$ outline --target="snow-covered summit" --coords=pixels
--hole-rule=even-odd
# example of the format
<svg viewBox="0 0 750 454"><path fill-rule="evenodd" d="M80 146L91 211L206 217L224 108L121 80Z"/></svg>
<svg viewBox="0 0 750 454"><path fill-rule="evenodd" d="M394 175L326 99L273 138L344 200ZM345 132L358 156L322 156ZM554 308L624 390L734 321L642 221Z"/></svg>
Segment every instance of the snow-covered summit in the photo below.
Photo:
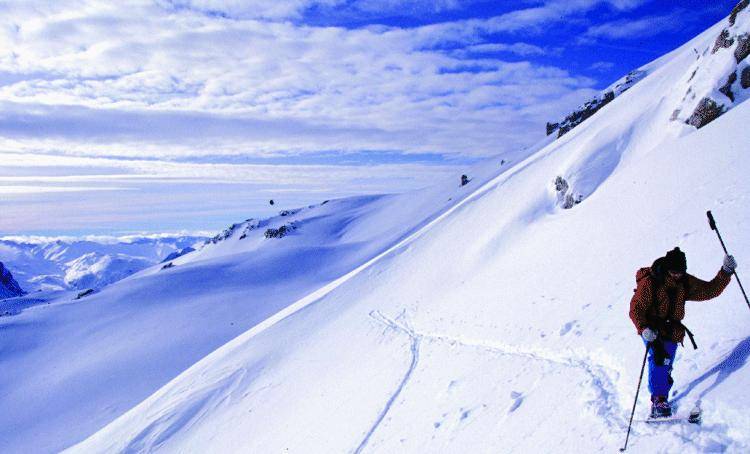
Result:
<svg viewBox="0 0 750 454"><path fill-rule="evenodd" d="M167 256L203 241L204 237L189 235L161 236L98 237L79 239L74 238L16 237L8 237L0 239L0 259L14 270L14 274L23 288L32 293L39 291L81 290L93 287L100 288L161 261Z"/></svg>
<svg viewBox="0 0 750 454"><path fill-rule="evenodd" d="M153 262L145 258L128 256L124 254L103 254L95 252L91 252L69 262L65 263L66 267L64 281L70 288L81 289L98 289L129 276L150 266Z"/></svg>

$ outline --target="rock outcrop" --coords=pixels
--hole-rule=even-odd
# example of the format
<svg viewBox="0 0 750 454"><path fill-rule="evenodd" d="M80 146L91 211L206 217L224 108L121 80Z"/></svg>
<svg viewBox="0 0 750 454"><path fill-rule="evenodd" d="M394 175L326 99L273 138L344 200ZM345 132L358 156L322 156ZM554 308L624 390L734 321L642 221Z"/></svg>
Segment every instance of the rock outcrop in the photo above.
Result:
<svg viewBox="0 0 750 454"><path fill-rule="evenodd" d="M264 236L267 238L281 238L287 235L297 228L292 224L285 224L278 228L270 228L265 231Z"/></svg>
<svg viewBox="0 0 750 454"><path fill-rule="evenodd" d="M691 116L687 119L687 124L694 126L699 129L719 117L724 113L724 106L716 103L713 99L707 97L702 99Z"/></svg>
<svg viewBox="0 0 750 454"><path fill-rule="evenodd" d="M737 15L742 11L747 8L750 4L750 0L742 0L734 7L731 13L729 19L729 23L731 27L735 24Z"/></svg>
<svg viewBox="0 0 750 454"><path fill-rule="evenodd" d="M672 120L680 121L700 129L719 117L739 103L748 99L750 95L746 90L750 87L750 74L746 60L750 52L750 11L748 7L750 0L743 0L737 4L730 14L727 25L704 52L698 52L698 58L691 69L691 77L687 80L689 84L682 100L672 116Z"/></svg>
<svg viewBox="0 0 750 454"><path fill-rule="evenodd" d="M176 251L168 255L161 263L170 262L182 256L195 251L196 250L192 247L187 247L180 250L181 251Z"/></svg>
<svg viewBox="0 0 750 454"><path fill-rule="evenodd" d="M220 233L210 239L206 240L205 244L215 244L219 242L223 241L233 236L236 230L238 230L244 223L238 223L230 226L226 229Z"/></svg>
<svg viewBox="0 0 750 454"><path fill-rule="evenodd" d="M548 136L557 131L557 138L561 137L593 115L620 95L629 89L645 77L646 71L636 70L631 72L597 97L590 100L578 109L570 114L560 123L555 123L547 122L546 127L546 132Z"/></svg>
<svg viewBox="0 0 750 454"><path fill-rule="evenodd" d="M712 54L714 54L718 51L723 48L727 48L731 47L734 43L734 39L730 35L729 31L726 29L724 29L717 38L715 42L712 50Z"/></svg>
<svg viewBox="0 0 750 454"><path fill-rule="evenodd" d="M582 194L574 194L567 180L560 176L557 176L554 182L558 205L565 209L570 209L582 202L583 198Z"/></svg>
<svg viewBox="0 0 750 454"><path fill-rule="evenodd" d="M732 85L736 82L737 78L737 72L732 72L725 83L722 87L720 87L719 91L726 96L733 102L735 101L735 95L731 89Z"/></svg>
<svg viewBox="0 0 750 454"><path fill-rule="evenodd" d="M737 46L734 53L735 59L737 63L741 62L750 55L750 34L743 34L737 38Z"/></svg>
<svg viewBox="0 0 750 454"><path fill-rule="evenodd" d="M9 298L21 296L25 294L18 283L13 277L10 271L6 268L2 262L0 262L0 298Z"/></svg>

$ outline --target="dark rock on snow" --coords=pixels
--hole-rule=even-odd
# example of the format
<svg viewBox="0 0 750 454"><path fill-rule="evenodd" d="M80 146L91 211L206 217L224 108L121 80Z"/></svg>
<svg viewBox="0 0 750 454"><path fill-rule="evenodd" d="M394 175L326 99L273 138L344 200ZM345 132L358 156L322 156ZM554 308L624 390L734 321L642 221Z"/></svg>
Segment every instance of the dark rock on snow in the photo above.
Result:
<svg viewBox="0 0 750 454"><path fill-rule="evenodd" d="M95 291L94 289L87 289L87 290L80 292L75 299L80 299L91 295L96 292Z"/></svg>
<svg viewBox="0 0 750 454"><path fill-rule="evenodd" d="M287 235L292 231L297 228L292 224L285 224L278 228L279 229L270 228L265 231L264 236L267 238L281 238Z"/></svg>
<svg viewBox="0 0 750 454"><path fill-rule="evenodd" d="M547 122L546 125L546 133L548 137L550 135L560 127L559 123L553 123Z"/></svg>
<svg viewBox="0 0 750 454"><path fill-rule="evenodd" d="M562 136L592 116L607 104L614 100L615 96L613 90L605 93L602 97L595 98L587 102L578 110L570 114L560 123L558 131L558 138Z"/></svg>
<svg viewBox="0 0 750 454"><path fill-rule="evenodd" d="M243 232L239 238L241 240L246 238L250 232L260 227L261 221L251 218L246 220L247 224Z"/></svg>
<svg viewBox="0 0 750 454"><path fill-rule="evenodd" d="M237 229L243 225L242 223L238 223L230 226L221 233L210 239L206 240L205 244L215 244L219 242L227 239L231 237Z"/></svg>
<svg viewBox="0 0 750 454"><path fill-rule="evenodd" d="M587 102L577 110L568 115L562 122L558 123L547 122L546 127L547 135L551 135L553 132L558 131L558 139L584 121L592 116L598 111L623 93L631 88L648 75L647 71L635 70L629 73L618 83L612 89L597 97Z"/></svg>
<svg viewBox="0 0 750 454"><path fill-rule="evenodd" d="M736 72L731 73L726 82L719 90L719 91L725 95L733 102L735 101L735 97L733 91L732 93L731 86L737 81L737 76Z"/></svg>
<svg viewBox="0 0 750 454"><path fill-rule="evenodd" d="M687 119L686 123L699 129L719 117L724 113L724 106L716 103L713 99L707 97L702 99L692 115Z"/></svg>
<svg viewBox="0 0 750 454"><path fill-rule="evenodd" d="M565 193L569 190L569 186L566 180L560 176L557 176L554 183L556 192L561 193Z"/></svg>
<svg viewBox="0 0 750 454"><path fill-rule="evenodd" d="M168 255L161 263L169 262L184 255L195 251L195 249L191 247L187 247L179 251L176 251Z"/></svg>
<svg viewBox="0 0 750 454"><path fill-rule="evenodd" d="M13 277L10 271L0 261L0 298L9 298L21 296L27 293L19 287L20 286L16 280Z"/></svg>
<svg viewBox="0 0 750 454"><path fill-rule="evenodd" d="M742 0L734 7L730 15L729 20L730 25L734 25L736 20L736 18L739 13L750 5L750 0Z"/></svg>
<svg viewBox="0 0 750 454"><path fill-rule="evenodd" d="M558 200L561 204L563 209L570 209L582 202L583 198L581 194L574 195L570 190L570 185L563 177L557 176L554 183L557 194Z"/></svg>
<svg viewBox="0 0 750 454"><path fill-rule="evenodd" d="M750 53L750 34L745 34L737 37L738 43L734 53L735 58L737 63L742 62Z"/></svg>
<svg viewBox="0 0 750 454"><path fill-rule="evenodd" d="M714 46L712 50L712 54L716 53L719 50L723 48L728 48L732 46L734 42L734 40L730 35L729 31L726 29L724 29L717 38L715 42Z"/></svg>
<svg viewBox="0 0 750 454"><path fill-rule="evenodd" d="M742 72L740 80L741 85L743 89L745 89L750 88L750 66L747 66Z"/></svg>

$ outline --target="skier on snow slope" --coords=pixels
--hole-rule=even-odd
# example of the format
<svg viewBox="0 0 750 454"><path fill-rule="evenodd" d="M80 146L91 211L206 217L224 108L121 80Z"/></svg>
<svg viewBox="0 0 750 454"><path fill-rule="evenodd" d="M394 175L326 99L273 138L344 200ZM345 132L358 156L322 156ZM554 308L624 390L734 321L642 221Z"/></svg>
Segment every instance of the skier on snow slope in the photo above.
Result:
<svg viewBox="0 0 750 454"><path fill-rule="evenodd" d="M737 265L732 255L725 256L722 268L712 280L707 282L686 273L686 255L677 247L654 262L651 267L642 268L636 273L637 287L630 304L630 317L648 349L649 375L649 389L651 393L651 417L657 418L671 416L672 410L668 398L673 382L671 375L678 342L682 344L686 331L695 346L691 333L681 322L685 315L685 301L705 301L719 296L730 282L732 274Z"/></svg>

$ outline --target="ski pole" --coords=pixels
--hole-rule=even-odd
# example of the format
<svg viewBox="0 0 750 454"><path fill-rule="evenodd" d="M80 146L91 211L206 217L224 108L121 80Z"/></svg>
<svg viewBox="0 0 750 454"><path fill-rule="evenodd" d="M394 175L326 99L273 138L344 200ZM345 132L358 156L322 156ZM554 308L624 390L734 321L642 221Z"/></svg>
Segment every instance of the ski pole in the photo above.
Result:
<svg viewBox="0 0 750 454"><path fill-rule="evenodd" d="M627 448L627 446L632 425L634 415L637 403L637 401L641 385L646 362L649 348L650 344L646 346L646 347L641 370L634 402L630 418L624 447L619 450L623 453Z"/></svg>
<svg viewBox="0 0 750 454"><path fill-rule="evenodd" d="M715 231L724 251L728 256L728 252L718 229L714 218L710 210L707 211L707 215L711 229ZM733 273L737 281L746 302L750 309L750 302L747 295L735 270Z"/></svg>

